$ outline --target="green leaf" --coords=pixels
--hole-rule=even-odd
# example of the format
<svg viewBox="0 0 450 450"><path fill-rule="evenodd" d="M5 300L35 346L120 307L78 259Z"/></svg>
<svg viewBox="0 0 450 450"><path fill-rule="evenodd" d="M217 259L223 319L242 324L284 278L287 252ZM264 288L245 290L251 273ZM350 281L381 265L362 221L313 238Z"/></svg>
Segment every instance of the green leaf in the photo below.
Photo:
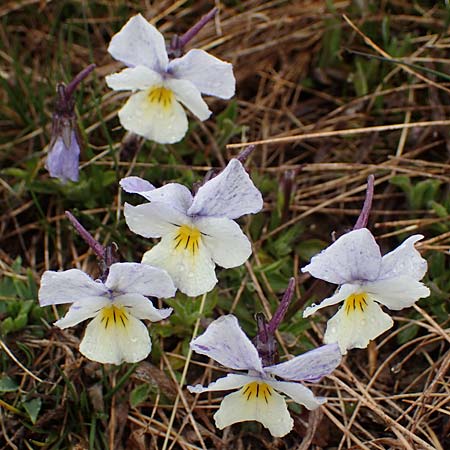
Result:
<svg viewBox="0 0 450 450"><path fill-rule="evenodd" d="M433 200L433 201L430 202L431 209L432 208L438 217L444 218L448 216L449 214L445 206Z"/></svg>
<svg viewBox="0 0 450 450"><path fill-rule="evenodd" d="M401 345L415 338L419 330L419 326L414 324L410 326L406 327L398 333L397 337L397 341L399 345Z"/></svg>
<svg viewBox="0 0 450 450"><path fill-rule="evenodd" d="M30 418L32 423L35 424L39 413L41 408L42 402L40 398L37 398L23 403L23 406Z"/></svg>
<svg viewBox="0 0 450 450"><path fill-rule="evenodd" d="M0 378L0 392L13 392L17 390L19 386L16 382L9 377L5 375Z"/></svg>
<svg viewBox="0 0 450 450"><path fill-rule="evenodd" d="M302 242L296 247L297 254L301 257L303 261L310 262L311 258L322 250L327 246L327 243L319 239L310 239Z"/></svg>
<svg viewBox="0 0 450 450"><path fill-rule="evenodd" d="M135 407L147 400L147 399L152 388L149 384L141 384L132 390L130 394L130 403L131 407Z"/></svg>

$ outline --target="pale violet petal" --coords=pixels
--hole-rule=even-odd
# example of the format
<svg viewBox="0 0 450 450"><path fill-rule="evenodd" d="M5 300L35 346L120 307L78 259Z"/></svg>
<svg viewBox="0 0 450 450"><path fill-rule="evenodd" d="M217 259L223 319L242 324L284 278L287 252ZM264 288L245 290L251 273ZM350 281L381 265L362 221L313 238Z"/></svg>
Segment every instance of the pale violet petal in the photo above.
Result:
<svg viewBox="0 0 450 450"><path fill-rule="evenodd" d="M65 316L54 323L54 325L62 329L74 326L85 320L95 317L103 307L110 305L110 300L106 297L85 297L82 302L78 301L71 305Z"/></svg>
<svg viewBox="0 0 450 450"><path fill-rule="evenodd" d="M239 374L229 374L226 376L218 379L205 387L200 384L193 386L186 386L190 393L197 393L199 394L204 392L219 391L228 390L232 390L240 388L246 384L255 381L255 377Z"/></svg>
<svg viewBox="0 0 450 450"><path fill-rule="evenodd" d="M177 100L179 101L196 116L199 120L204 121L210 117L211 113L205 101L202 99L200 91L189 81L185 80L178 80L173 78L165 81L165 86L173 92Z"/></svg>
<svg viewBox="0 0 450 450"><path fill-rule="evenodd" d="M319 397L315 397L312 391L308 388L304 386L300 383L293 382L281 381L270 380L268 383L274 388L292 398L295 402L304 406L310 410L314 410L322 404L326 402L326 399Z"/></svg>
<svg viewBox="0 0 450 450"><path fill-rule="evenodd" d="M155 187L148 181L136 176L126 177L121 179L119 183L121 187L125 192L130 193L136 193L145 196L144 194L149 191L155 190Z"/></svg>
<svg viewBox="0 0 450 450"><path fill-rule="evenodd" d="M89 323L86 329L85 334L80 344L79 350L84 356L90 359L104 364L108 363L118 365L124 362L132 363L141 361L147 357L151 350L151 340L146 326L138 319L128 314L125 326L121 323L111 324L105 327L101 320L101 314L99 314Z"/></svg>
<svg viewBox="0 0 450 450"><path fill-rule="evenodd" d="M250 241L242 231L237 223L232 220L227 218L209 217L203 217L198 219L194 222L202 234L202 239L205 245L208 249L215 263L220 266L226 268L230 268L240 266L250 257L252 250Z"/></svg>
<svg viewBox="0 0 450 450"><path fill-rule="evenodd" d="M237 318L232 315L225 315L215 320L211 323L203 334L191 341L190 346L193 351L207 356L213 359L222 365L237 370L252 370L263 373L261 360L255 347L240 327Z"/></svg>
<svg viewBox="0 0 450 450"><path fill-rule="evenodd" d="M393 321L390 316L383 312L379 305L369 298L366 298L366 306L363 312L357 309L347 313L342 306L337 313L328 321L324 339L325 344L338 343L342 354L346 354L348 349L357 348L366 348L370 341L374 339L393 326Z"/></svg>
<svg viewBox="0 0 450 450"><path fill-rule="evenodd" d="M170 206L159 202L153 202L135 206L125 203L124 208L124 215L128 226L132 232L147 238L155 238L160 237L177 230L178 226L189 221L187 217Z"/></svg>
<svg viewBox="0 0 450 450"><path fill-rule="evenodd" d="M71 269L63 272L47 271L42 275L40 287L38 295L40 306L45 306L53 304L59 304L81 302L86 298L99 297L106 295L108 291L104 284L95 281L82 271L77 269Z"/></svg>
<svg viewBox="0 0 450 450"><path fill-rule="evenodd" d="M174 143L180 141L186 133L188 127L188 123L185 111L174 97L168 105L164 106L149 99L150 90L143 91L139 91L131 95L125 104L119 111L118 115L121 124L125 129L145 138L162 144L169 143Z"/></svg>
<svg viewBox="0 0 450 450"><path fill-rule="evenodd" d="M166 308L158 309L153 305L152 301L142 295L136 294L125 294L116 297L114 300L114 304L125 307L127 311L136 318L142 320L149 320L153 322L157 322L169 317L174 310L171 308Z"/></svg>
<svg viewBox="0 0 450 450"><path fill-rule="evenodd" d="M424 237L421 235L414 235L405 240L399 247L383 256L381 264L381 268L379 278L384 279L400 276L408 276L418 281L422 279L427 270L427 262L413 245Z"/></svg>
<svg viewBox="0 0 450 450"><path fill-rule="evenodd" d="M51 177L58 178L63 184L70 180L70 181L77 182L79 178L79 162L80 148L75 131L69 129L70 137L70 146L66 146L62 135L56 138L49 148L48 154L45 166Z"/></svg>
<svg viewBox="0 0 450 450"><path fill-rule="evenodd" d="M150 191L138 193L151 202L160 202L171 206L186 215L187 211L192 204L193 198L188 188L183 185L176 183L169 183L161 187Z"/></svg>
<svg viewBox="0 0 450 450"><path fill-rule="evenodd" d="M107 86L112 89L117 91L126 90L142 90L147 89L153 86L162 84L163 80L162 75L144 66L140 65L138 66L124 69L120 72L106 76L105 79Z"/></svg>
<svg viewBox="0 0 450 450"><path fill-rule="evenodd" d="M158 201L172 206L185 214L192 203L193 198L188 188L183 185L175 183L169 183L159 188L155 188L151 183L139 177L133 176L121 179L119 183L124 190L129 193L136 193L150 201Z"/></svg>
<svg viewBox="0 0 450 450"><path fill-rule="evenodd" d="M156 28L152 25L139 13L128 20L128 21L118 33L113 36L108 48L108 52L116 59L131 67L143 65L158 72L165 72L168 65L168 57L163 36Z"/></svg>
<svg viewBox="0 0 450 450"><path fill-rule="evenodd" d="M347 297L356 292L360 291L360 285L345 284L340 286L334 295L325 299L319 304L313 304L305 309L303 313L303 317L307 318L318 310L328 306L334 305L347 299Z"/></svg>
<svg viewBox="0 0 450 450"><path fill-rule="evenodd" d="M238 391L224 397L218 411L215 413L214 418L217 428L222 429L235 423L247 421L257 421L267 428L272 435L276 437L282 437L289 433L293 427L293 420L290 415L284 398L272 389L263 391L271 393L264 397L255 395L248 399L248 390L245 394L246 387L245 386Z"/></svg>
<svg viewBox="0 0 450 450"><path fill-rule="evenodd" d="M174 230L162 238L161 242L145 253L142 260L143 263L164 269L168 272L177 288L182 292L189 296L194 297L203 294L212 290L217 283L217 279L215 273L215 265L209 252L200 240L199 246L194 255L191 250L180 247L176 248L178 242L177 237L179 232L179 228L174 228Z"/></svg>
<svg viewBox="0 0 450 450"><path fill-rule="evenodd" d="M350 283L360 281L372 281L377 279L380 273L381 257L380 250L373 236L367 228L356 229L343 235L332 244L320 253L312 258L310 264L303 268L301 272L308 272L315 277L336 284Z"/></svg>
<svg viewBox="0 0 450 450"><path fill-rule="evenodd" d="M263 205L262 195L255 186L242 165L237 159L232 159L221 173L200 187L187 214L194 215L224 217L231 219L235 219L245 214L256 213L262 209Z"/></svg>
<svg viewBox="0 0 450 450"><path fill-rule="evenodd" d="M192 49L180 58L172 60L169 64L169 70L176 78L190 80L201 93L214 96L225 99L231 98L235 93L235 87L236 81L233 72L232 64L223 61L213 56L202 50L196 49Z"/></svg>
<svg viewBox="0 0 450 450"><path fill-rule="evenodd" d="M288 361L264 368L265 372L282 378L286 380L300 381L317 382L323 377L331 373L340 363L342 358L341 353L337 344L325 345L293 358Z"/></svg>
<svg viewBox="0 0 450 450"><path fill-rule="evenodd" d="M143 264L137 263L126 262L124 263L115 263L110 266L108 276L105 284L110 290L126 294L131 294L136 293L146 296L150 296L162 298L167 298L175 296L176 289L170 276L162 269Z"/></svg>
<svg viewBox="0 0 450 450"><path fill-rule="evenodd" d="M411 306L421 298L427 298L430 294L430 290L424 284L409 276L397 276L397 277L370 282L364 284L363 289L370 295L372 299L384 305L392 310L399 310Z"/></svg>

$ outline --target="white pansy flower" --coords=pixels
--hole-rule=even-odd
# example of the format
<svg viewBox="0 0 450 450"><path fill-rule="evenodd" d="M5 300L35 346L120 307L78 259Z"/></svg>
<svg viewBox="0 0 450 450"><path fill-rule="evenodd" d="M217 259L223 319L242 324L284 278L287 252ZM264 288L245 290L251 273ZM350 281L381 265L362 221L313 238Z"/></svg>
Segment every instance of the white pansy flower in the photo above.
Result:
<svg viewBox="0 0 450 450"><path fill-rule="evenodd" d="M274 365L263 367L258 351L240 327L235 316L226 315L212 322L204 333L192 341L190 345L193 351L206 356L231 369L245 371L245 374L229 374L205 387L199 384L195 386L188 386L188 390L193 393L199 393L211 391L239 390L224 397L218 410L214 416L216 426L221 429L238 422L249 421L257 421L263 424L273 436L282 437L293 429L293 420L289 413L285 399L280 392L310 410L315 409L325 402L325 398L315 397L312 391L301 383L302 381L317 382L324 376L329 374L340 364L341 355L337 344L323 346L285 362Z"/></svg>
<svg viewBox="0 0 450 450"><path fill-rule="evenodd" d="M162 238L160 243L144 254L142 262L154 266L163 268L169 273L178 289L189 296L196 296L212 290L217 282L215 271L215 264L225 268L237 267L245 262L252 253L251 243L234 220L243 215L260 211L263 205L262 196L239 161L233 158L221 173L201 186L194 197L184 185L171 183L156 189L149 183L137 177L129 177L121 180L121 186L127 192L139 194L151 202L135 206L125 203L124 214L129 228L135 233L148 238Z"/></svg>
<svg viewBox="0 0 450 450"><path fill-rule="evenodd" d="M186 114L180 102L202 121L206 120L211 113L201 94L214 96L224 99L231 98L235 92L235 80L231 64L214 57L203 50L195 49L188 51L184 56L169 61L163 35L140 14L131 18L120 31L111 40L108 51L114 58L122 62L128 67L120 72L106 77L106 83L112 90L130 90L134 92L119 112L119 119L124 128L146 138L161 143L172 143L180 141L185 135L188 125Z"/></svg>
<svg viewBox="0 0 450 450"><path fill-rule="evenodd" d="M313 305L305 309L302 317L308 317L319 309L342 302L344 302L340 309L328 322L324 339L325 343L337 342L343 354L352 348L366 348L369 342L393 326L392 318L382 310L380 304L392 310L399 310L412 305L418 300L430 295L430 290L421 281L427 270L427 263L413 245L424 236L415 235L408 238L395 250L381 257L380 249L370 231L364 227L345 234L320 253L312 258L310 264L303 268L301 272L308 272L317 278L339 285L337 292L317 305Z"/></svg>
<svg viewBox="0 0 450 450"><path fill-rule="evenodd" d="M73 269L61 272L47 271L43 274L39 291L39 301L41 306L72 303L65 316L54 324L63 329L74 326L87 319L93 319L88 325L80 345L80 352L89 359L103 363L119 364L123 362L137 362L146 358L151 350L151 342L148 330L141 320L159 321L168 317L173 308L157 309L146 296L167 298L173 296L176 290L168 274L163 270L146 265L135 263L116 263L110 266L108 276L105 282L95 281L81 270Z"/></svg>

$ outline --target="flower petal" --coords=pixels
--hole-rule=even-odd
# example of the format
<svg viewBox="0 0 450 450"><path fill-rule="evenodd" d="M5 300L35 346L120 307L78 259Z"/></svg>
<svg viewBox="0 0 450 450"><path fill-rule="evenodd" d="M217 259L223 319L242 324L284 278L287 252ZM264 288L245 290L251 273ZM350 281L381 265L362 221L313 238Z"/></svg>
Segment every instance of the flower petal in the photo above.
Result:
<svg viewBox="0 0 450 450"><path fill-rule="evenodd" d="M192 202L193 198L188 188L180 184L174 183L169 183L157 189L141 190L140 191L134 190L133 191L127 190L130 184L126 182L127 178L121 180L121 186L126 192L137 193L152 202L160 202L171 206L184 214L186 214ZM136 186L138 182L133 180L132 184ZM125 189L122 185L122 181L125 181ZM144 187L144 185L142 184L136 187ZM137 177L128 177L131 178L139 178Z"/></svg>
<svg viewBox="0 0 450 450"><path fill-rule="evenodd" d="M360 285L345 284L340 286L334 295L325 299L319 304L313 304L305 309L303 313L303 318L307 318L318 310L323 308L329 306L336 304L345 300L350 295L356 292L360 289Z"/></svg>
<svg viewBox="0 0 450 450"><path fill-rule="evenodd" d="M195 220L195 224L203 235L202 239L210 252L215 263L222 267L227 268L236 267L241 265L248 259L252 252L251 244L248 238L242 231L238 224L232 220L227 218L207 217Z"/></svg>
<svg viewBox="0 0 450 450"><path fill-rule="evenodd" d="M188 80L178 80L173 78L165 81L165 86L173 92L178 100L196 116L202 121L208 119L212 112L210 111L206 102L202 99L200 91Z"/></svg>
<svg viewBox="0 0 450 450"><path fill-rule="evenodd" d="M168 308L158 309L153 305L152 301L142 295L136 294L125 294L115 298L114 303L125 307L128 312L136 318L142 320L148 320L155 322L168 318L173 311L173 308Z"/></svg>
<svg viewBox="0 0 450 450"><path fill-rule="evenodd" d="M392 310L399 310L411 306L421 298L427 298L430 294L430 290L424 284L409 276L398 276L393 278L379 280L377 281L363 284L365 291L370 295L373 300L386 306Z"/></svg>
<svg viewBox="0 0 450 450"><path fill-rule="evenodd" d="M380 250L373 236L367 228L356 229L343 235L332 244L320 253L312 258L310 264L303 268L301 272L308 272L315 277L336 284L351 283L357 281L371 281L376 280L380 272L381 258Z"/></svg>
<svg viewBox="0 0 450 450"><path fill-rule="evenodd" d="M193 255L190 249L176 248L179 227L162 238L161 242L145 253L142 260L143 264L149 264L166 270L172 278L175 285L179 290L189 296L194 297L206 293L213 289L217 282L215 274L215 265L211 258L211 255L202 242L199 242L199 247ZM160 203L152 203L152 205L163 205Z"/></svg>
<svg viewBox="0 0 450 450"><path fill-rule="evenodd" d="M256 380L257 378L246 375L238 374L229 374L226 376L218 379L214 382L210 383L206 388L200 384L193 386L186 386L190 393L199 393L214 391L232 390L240 388L246 384Z"/></svg>
<svg viewBox="0 0 450 450"><path fill-rule="evenodd" d="M132 94L124 106L119 111L119 119L122 126L127 130L151 140L161 143L174 143L180 141L186 133L188 126L186 114L181 105L174 99L166 106L154 102L149 99L150 90L144 90Z"/></svg>
<svg viewBox="0 0 450 450"><path fill-rule="evenodd" d="M147 238L155 238L160 237L177 230L178 226L188 221L187 217L170 206L159 202L153 202L135 206L125 203L124 208L124 215L128 226L132 232Z"/></svg>
<svg viewBox="0 0 450 450"><path fill-rule="evenodd" d="M41 283L38 295L40 306L45 306L53 304L59 304L90 301L92 297L101 297L107 294L108 290L104 284L100 282L96 282L85 273L77 269L71 269L63 272L45 271L41 279Z"/></svg>
<svg viewBox="0 0 450 450"><path fill-rule="evenodd" d="M149 182L139 177L135 176L126 177L121 179L119 183L121 187L125 192L130 193L137 193L142 195L145 197L144 193L157 189Z"/></svg>
<svg viewBox="0 0 450 450"><path fill-rule="evenodd" d="M298 356L288 361L264 368L265 372L278 376L287 380L318 382L324 376L329 374L340 364L342 357L338 345L334 344L322 346Z"/></svg>
<svg viewBox="0 0 450 450"><path fill-rule="evenodd" d="M215 320L211 323L203 334L191 341L190 346L192 350L200 354L208 356L224 366L238 370L252 370L263 373L261 360L255 347L240 327L237 318L232 315L225 315Z"/></svg>
<svg viewBox="0 0 450 450"><path fill-rule="evenodd" d="M111 304L110 300L105 297L93 297L89 298L84 298L83 302L77 301L70 307L65 316L54 323L54 325L62 329L74 326L83 321L96 316L102 308Z"/></svg>
<svg viewBox="0 0 450 450"><path fill-rule="evenodd" d="M166 298L174 296L176 289L169 275L165 271L158 268L138 263L125 262L127 263L115 263L110 266L108 276L105 284L110 290L126 294L131 294L136 293L140 295Z"/></svg>
<svg viewBox="0 0 450 450"><path fill-rule="evenodd" d="M51 177L60 179L62 183L66 183L69 180L77 182L79 178L79 162L80 148L75 131L71 130L70 133L70 146L67 147L62 136L58 136L51 146L50 146L45 166Z"/></svg>
<svg viewBox="0 0 450 450"><path fill-rule="evenodd" d="M135 67L125 69L120 72L105 77L106 83L108 87L116 91L127 90L143 90L162 83L163 79L161 75L145 66L140 65Z"/></svg>
<svg viewBox="0 0 450 450"><path fill-rule="evenodd" d="M142 322L131 315L127 315L126 327L121 324L111 324L105 327L101 320L101 315L99 314L89 323L87 327L79 349L84 356L90 359L101 363L120 364L124 362L134 363L145 359L151 351L151 340L147 328Z"/></svg>
<svg viewBox="0 0 450 450"><path fill-rule="evenodd" d="M249 398L244 392L247 387L244 387L237 392L225 396L220 406L219 410L215 413L214 417L217 428L222 429L235 423L247 421L257 421L267 428L273 436L282 437L291 431L293 427L293 420L288 411L286 403L283 397L272 389L270 391L270 395L265 397L259 396Z"/></svg>
<svg viewBox="0 0 450 450"><path fill-rule="evenodd" d="M143 65L158 72L164 72L168 65L168 57L163 36L153 25L151 25L140 13L130 19L118 33L113 36L108 48L108 52L116 59L131 67Z"/></svg>
<svg viewBox="0 0 450 450"><path fill-rule="evenodd" d="M213 56L202 50L196 49L188 51L183 57L172 60L169 64L169 70L173 75L179 79L186 79L193 83L201 93L227 99L231 98L235 93L235 86L236 82L234 77L232 64L223 61Z"/></svg>
<svg viewBox="0 0 450 450"><path fill-rule="evenodd" d="M262 209L263 205L262 195L255 186L242 165L237 159L232 159L221 173L200 187L188 212L189 215L194 215L224 217L231 219L237 218L245 214L256 213Z"/></svg>
<svg viewBox="0 0 450 450"><path fill-rule="evenodd" d="M370 340L374 339L393 326L393 321L390 316L383 312L380 306L369 297L365 300L367 304L363 312L357 309L347 313L343 306L328 322L324 338L324 342L328 344L337 342L341 350L342 354L346 354L348 349L357 348L366 348Z"/></svg>
<svg viewBox="0 0 450 450"><path fill-rule="evenodd" d="M274 388L290 397L297 403L303 405L310 410L314 410L322 404L326 402L326 399L321 397L315 397L311 390L300 383L280 381L270 380L269 384Z"/></svg>
<svg viewBox="0 0 450 450"><path fill-rule="evenodd" d="M400 276L407 276L417 280L421 280L427 271L427 262L413 245L419 240L423 239L423 235L414 235L405 240L399 247L383 256L381 264L380 279L390 278Z"/></svg>

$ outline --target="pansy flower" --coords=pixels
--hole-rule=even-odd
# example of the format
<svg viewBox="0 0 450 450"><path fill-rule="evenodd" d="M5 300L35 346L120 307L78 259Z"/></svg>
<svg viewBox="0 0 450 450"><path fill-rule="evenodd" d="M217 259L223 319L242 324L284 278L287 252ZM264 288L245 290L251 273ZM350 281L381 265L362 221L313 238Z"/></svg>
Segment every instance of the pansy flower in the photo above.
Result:
<svg viewBox="0 0 450 450"><path fill-rule="evenodd" d="M146 265L135 263L116 263L110 266L108 276L105 282L95 281L81 270L75 269L60 272L46 271L42 276L39 294L39 301L41 306L72 303L66 315L54 324L63 329L74 326L87 319L93 319L88 325L80 345L80 352L89 359L103 363L119 364L123 362L137 362L146 358L151 350L151 342L148 330L141 320L159 321L168 317L173 308L157 309L146 296L167 298L175 295L175 288L168 274L163 270Z"/></svg>
<svg viewBox="0 0 450 450"><path fill-rule="evenodd" d="M263 424L273 436L282 437L293 429L293 420L289 413L285 399L280 392L312 411L325 402L325 398L315 397L312 391L300 382L318 382L322 377L331 373L341 362L341 354L336 344L322 346L285 362L269 366L263 367L258 351L240 327L235 316L226 315L212 322L204 333L192 341L190 345L193 351L209 357L224 366L234 370L243 371L247 373L231 373L205 387L199 384L187 387L191 393L201 393L211 391L238 390L224 397L218 410L214 416L216 426L221 429L238 422L249 421L257 421Z"/></svg>
<svg viewBox="0 0 450 450"><path fill-rule="evenodd" d="M112 39L108 48L109 54L129 67L120 72L106 77L106 82L112 90L130 90L134 92L119 112L119 119L124 128L146 138L161 143L172 143L180 141L186 133L188 125L186 114L180 102L202 121L206 120L211 113L201 94L210 95L225 99L231 98L235 91L235 80L232 69L232 65L214 57L203 50L194 49L187 52L184 56L169 61L163 35L140 14L131 18L120 31Z"/></svg>
<svg viewBox="0 0 450 450"><path fill-rule="evenodd" d="M324 342L329 343L337 342L343 354L352 348L366 348L369 342L393 326L392 318L382 310L380 304L392 310L399 310L412 305L419 299L429 296L430 290L421 281L427 270L427 263L413 245L424 236L415 235L408 238L395 250L381 257L380 249L370 231L364 227L344 234L331 245L320 253L312 258L310 264L303 268L301 272L308 272L317 278L339 285L337 292L317 305L313 305L305 309L302 317L308 317L319 309L342 302L343 304L336 314L328 321Z"/></svg>
<svg viewBox="0 0 450 450"><path fill-rule="evenodd" d="M217 282L215 271L215 264L225 268L237 267L245 262L252 253L251 243L234 220L243 215L260 211L263 205L262 197L238 159L233 159L221 173L201 186L194 197L185 186L175 183L170 183L156 189L148 182L136 177L123 178L120 184L126 192L139 194L151 202L135 206L125 203L124 214L129 228L135 233L148 238L162 238L158 244L144 254L141 262L165 269L169 273L178 289L189 296L196 296L212 290Z"/></svg>

